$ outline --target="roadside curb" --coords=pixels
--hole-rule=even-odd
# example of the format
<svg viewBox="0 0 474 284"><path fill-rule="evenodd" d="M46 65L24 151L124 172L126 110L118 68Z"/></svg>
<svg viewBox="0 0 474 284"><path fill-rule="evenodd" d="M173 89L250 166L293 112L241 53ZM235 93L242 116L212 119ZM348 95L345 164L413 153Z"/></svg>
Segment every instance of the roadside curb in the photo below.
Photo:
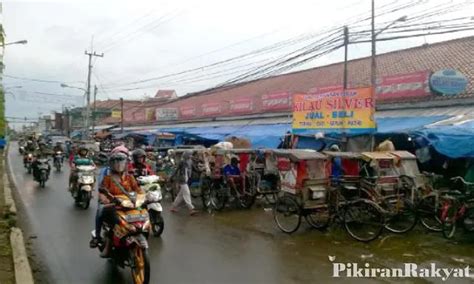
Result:
<svg viewBox="0 0 474 284"><path fill-rule="evenodd" d="M12 249L15 277L16 284L33 284L34 280L25 245L23 234L20 228L12 227L10 235L10 244ZM15 188L14 179L11 173L11 169L8 157L8 153L10 144L8 143L4 153L4 185L4 193L5 201L9 209L10 214L16 215L17 211L14 198L13 200L12 188Z"/></svg>
<svg viewBox="0 0 474 284"><path fill-rule="evenodd" d="M12 196L10 182L8 177L6 173L5 172L3 177L4 183L4 194L5 202L9 209L9 212L12 214L16 215L17 211L15 203ZM7 166L5 162L4 164L4 170L6 166Z"/></svg>
<svg viewBox="0 0 474 284"><path fill-rule="evenodd" d="M11 230L10 241L13 253L13 257L15 272L15 278L17 284L33 284L34 282L32 273L25 247L24 242L23 233L19 228L13 227Z"/></svg>

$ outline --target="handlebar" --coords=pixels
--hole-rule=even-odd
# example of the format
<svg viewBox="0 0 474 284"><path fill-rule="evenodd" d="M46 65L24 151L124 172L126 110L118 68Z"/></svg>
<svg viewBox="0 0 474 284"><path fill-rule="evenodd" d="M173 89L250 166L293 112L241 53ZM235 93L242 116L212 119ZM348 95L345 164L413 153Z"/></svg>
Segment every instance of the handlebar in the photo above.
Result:
<svg viewBox="0 0 474 284"><path fill-rule="evenodd" d="M465 180L464 179L464 178L460 176L457 176L452 178L449 180L454 181L460 181L465 185L470 186L474 186L474 183L470 182L468 182Z"/></svg>

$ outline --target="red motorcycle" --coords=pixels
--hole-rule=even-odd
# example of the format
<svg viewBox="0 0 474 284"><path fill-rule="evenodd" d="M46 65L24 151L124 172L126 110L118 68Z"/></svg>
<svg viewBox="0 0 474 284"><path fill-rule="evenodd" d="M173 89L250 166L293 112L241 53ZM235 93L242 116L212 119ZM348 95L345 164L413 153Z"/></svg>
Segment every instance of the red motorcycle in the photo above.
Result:
<svg viewBox="0 0 474 284"><path fill-rule="evenodd" d="M131 192L127 195L112 196L101 188L101 192L110 196L115 202L109 206L115 206L117 216L119 223L113 226L104 223L101 238L106 241L98 246L101 253L105 249L110 252L108 258L114 259L121 268L130 267L134 284L146 284L150 283L150 263L148 251L148 244L147 240L151 226L149 216L145 204L145 194L138 194ZM95 230L91 233L95 238Z"/></svg>

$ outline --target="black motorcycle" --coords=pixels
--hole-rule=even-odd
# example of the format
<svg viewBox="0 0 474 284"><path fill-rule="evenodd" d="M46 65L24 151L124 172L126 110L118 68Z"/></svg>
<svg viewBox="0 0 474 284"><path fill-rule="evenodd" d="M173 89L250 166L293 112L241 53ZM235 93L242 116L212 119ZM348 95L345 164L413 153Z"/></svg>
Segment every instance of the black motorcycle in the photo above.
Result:
<svg viewBox="0 0 474 284"><path fill-rule="evenodd" d="M36 177L36 181L39 182L41 188L44 188L46 182L49 178L50 170L49 159L45 158L41 158L36 161L36 172L37 170Z"/></svg>

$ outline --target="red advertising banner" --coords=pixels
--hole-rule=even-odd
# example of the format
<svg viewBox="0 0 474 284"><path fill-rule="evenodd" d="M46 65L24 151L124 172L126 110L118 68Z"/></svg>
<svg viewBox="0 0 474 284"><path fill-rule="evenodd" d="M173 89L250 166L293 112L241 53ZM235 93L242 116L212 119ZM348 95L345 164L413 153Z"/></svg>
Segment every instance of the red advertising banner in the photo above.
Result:
<svg viewBox="0 0 474 284"><path fill-rule="evenodd" d="M381 78L377 85L377 99L381 101L386 100L391 100L417 98L427 97L431 95L429 87L429 81L430 71L422 71L413 73L390 76L385 76Z"/></svg>
<svg viewBox="0 0 474 284"><path fill-rule="evenodd" d="M206 116L210 115L214 115L221 114L222 110L222 106L220 102L214 102L212 103L206 103L202 105L202 115Z"/></svg>
<svg viewBox="0 0 474 284"><path fill-rule="evenodd" d="M282 92L284 93L266 94L261 96L262 108L262 110L288 110L290 109L291 101L291 97L289 92Z"/></svg>
<svg viewBox="0 0 474 284"><path fill-rule="evenodd" d="M252 112L253 108L252 99L250 98L240 98L242 99L231 100L230 103L230 107L229 109L230 113L248 113Z"/></svg>
<svg viewBox="0 0 474 284"><path fill-rule="evenodd" d="M188 118L193 117L196 115L196 110L195 106L181 106L180 109L180 116L184 118Z"/></svg>

